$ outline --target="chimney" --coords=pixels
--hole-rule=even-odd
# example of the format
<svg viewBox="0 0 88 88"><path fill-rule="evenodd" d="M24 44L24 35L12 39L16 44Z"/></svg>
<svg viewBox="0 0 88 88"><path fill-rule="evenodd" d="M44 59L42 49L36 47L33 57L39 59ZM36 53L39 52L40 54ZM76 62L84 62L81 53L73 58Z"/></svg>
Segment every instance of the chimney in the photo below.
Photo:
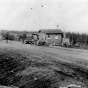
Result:
<svg viewBox="0 0 88 88"><path fill-rule="evenodd" d="M57 29L59 29L59 25L57 25Z"/></svg>

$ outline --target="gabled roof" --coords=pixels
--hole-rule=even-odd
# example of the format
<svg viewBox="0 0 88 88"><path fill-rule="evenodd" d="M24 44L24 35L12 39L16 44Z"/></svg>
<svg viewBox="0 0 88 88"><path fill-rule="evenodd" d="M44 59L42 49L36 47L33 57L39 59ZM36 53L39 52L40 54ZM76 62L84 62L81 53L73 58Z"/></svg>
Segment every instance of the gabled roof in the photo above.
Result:
<svg viewBox="0 0 88 88"><path fill-rule="evenodd" d="M63 35L63 32L59 29L42 29L40 30L39 31L39 32L49 34L57 34L62 33Z"/></svg>

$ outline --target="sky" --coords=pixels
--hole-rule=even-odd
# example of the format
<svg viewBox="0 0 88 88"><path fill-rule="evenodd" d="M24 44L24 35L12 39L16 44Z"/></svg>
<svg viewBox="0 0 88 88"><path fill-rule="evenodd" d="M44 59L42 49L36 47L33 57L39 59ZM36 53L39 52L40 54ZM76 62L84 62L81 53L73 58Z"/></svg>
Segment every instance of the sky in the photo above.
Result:
<svg viewBox="0 0 88 88"><path fill-rule="evenodd" d="M41 29L57 29L57 25L59 25L59 28L63 31L77 32L82 33L88 33L88 0L0 0L0 30L16 30L21 31L25 30L30 31L37 31Z"/></svg>

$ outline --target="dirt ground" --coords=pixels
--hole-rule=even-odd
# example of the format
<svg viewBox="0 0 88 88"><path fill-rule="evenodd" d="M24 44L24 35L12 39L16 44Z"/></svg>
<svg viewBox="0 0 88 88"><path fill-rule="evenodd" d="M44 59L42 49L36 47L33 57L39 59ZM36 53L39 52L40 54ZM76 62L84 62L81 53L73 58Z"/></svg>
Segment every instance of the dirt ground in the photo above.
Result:
<svg viewBox="0 0 88 88"><path fill-rule="evenodd" d="M88 50L84 50L78 49L67 48L52 46L48 47L38 46L27 44L22 44L21 42L17 42L9 41L8 45L7 43L6 45L5 41L0 41L0 71L1 69L0 76L0 84L6 86L15 86L21 88L88 88ZM75 87L72 87L73 86Z"/></svg>

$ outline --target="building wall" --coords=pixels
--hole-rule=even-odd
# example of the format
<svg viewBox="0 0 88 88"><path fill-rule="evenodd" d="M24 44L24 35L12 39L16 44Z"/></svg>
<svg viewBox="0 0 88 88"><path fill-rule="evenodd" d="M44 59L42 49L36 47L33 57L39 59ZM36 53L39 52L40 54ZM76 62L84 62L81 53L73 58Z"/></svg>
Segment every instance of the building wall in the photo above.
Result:
<svg viewBox="0 0 88 88"><path fill-rule="evenodd" d="M62 34L49 34L43 33L39 33L39 40L44 40L48 43L54 44L58 43L56 44L61 44L62 42Z"/></svg>
<svg viewBox="0 0 88 88"><path fill-rule="evenodd" d="M38 38L38 36L36 35L32 35L34 40L37 40Z"/></svg>
<svg viewBox="0 0 88 88"><path fill-rule="evenodd" d="M46 34L46 36L47 42L52 43L62 43L62 34Z"/></svg>
<svg viewBox="0 0 88 88"><path fill-rule="evenodd" d="M39 33L39 39L42 40L46 40L46 34L44 33Z"/></svg>

